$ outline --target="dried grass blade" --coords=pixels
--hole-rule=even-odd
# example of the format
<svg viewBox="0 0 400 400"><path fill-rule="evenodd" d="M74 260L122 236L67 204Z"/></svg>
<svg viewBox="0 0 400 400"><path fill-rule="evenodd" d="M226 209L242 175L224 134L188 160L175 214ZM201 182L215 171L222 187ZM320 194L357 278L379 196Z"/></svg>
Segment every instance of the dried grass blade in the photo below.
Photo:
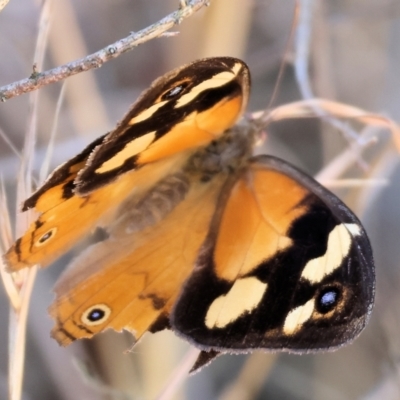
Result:
<svg viewBox="0 0 400 400"><path fill-rule="evenodd" d="M13 283L19 291L19 307L11 307L10 312L9 337L9 396L10 400L20 400L22 393L25 356L26 334L26 326L31 294L33 289L36 273L36 266L12 275ZM20 169L17 181L17 202L18 204L29 195L32 189L33 160L36 140L38 97L38 92L34 92L30 97L30 112L28 118L28 124L22 156ZM34 73L36 68L40 68L43 60L47 42L51 0L46 0L43 4L41 11L35 57L37 62L34 63ZM26 230L29 224L31 213L26 213L22 214L18 213L16 220L16 233L18 237Z"/></svg>
<svg viewBox="0 0 400 400"><path fill-rule="evenodd" d="M56 106L55 115L53 121L52 127L45 156L42 163L39 176L40 181L43 182L48 174L49 173L49 169L51 158L53 154L56 134L59 118L60 113L64 98L65 92L66 82L64 81L61 88L58 98Z"/></svg>
<svg viewBox="0 0 400 400"><path fill-rule="evenodd" d="M183 359L174 371L173 371L168 379L166 384L159 394L156 398L156 400L167 400L171 399L174 394L178 389L183 382L188 376L190 370L198 357L200 353L199 349L192 347L188 351Z"/></svg>
<svg viewBox="0 0 400 400"><path fill-rule="evenodd" d="M309 100L304 100L287 104L277 107L269 113L269 114L263 121L265 124L279 121L283 119L298 118L305 118L316 117L315 109L318 108L335 117L347 119L353 119L366 125L370 125L377 126L389 129L391 131L395 145L400 153L400 127L396 122L389 118L378 114L372 113L357 107L342 103L330 100L316 98ZM254 116L260 115L256 113Z"/></svg>

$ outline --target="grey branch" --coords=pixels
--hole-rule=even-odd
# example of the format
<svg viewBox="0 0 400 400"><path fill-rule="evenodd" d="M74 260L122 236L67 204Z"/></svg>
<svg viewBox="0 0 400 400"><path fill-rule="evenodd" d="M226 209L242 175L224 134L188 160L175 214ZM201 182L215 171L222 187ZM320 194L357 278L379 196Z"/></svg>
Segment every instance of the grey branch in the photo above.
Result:
<svg viewBox="0 0 400 400"><path fill-rule="evenodd" d="M180 1L180 8L154 24L136 33L133 32L128 36L115 42L96 52L85 57L43 72L37 72L34 68L31 76L16 82L0 87L0 99L2 102L22 94L32 91L49 84L60 81L70 76L93 69L101 67L106 62L117 57L141 44L154 38L162 36L167 31L187 18L204 6L209 4L209 0L187 0L185 1Z"/></svg>

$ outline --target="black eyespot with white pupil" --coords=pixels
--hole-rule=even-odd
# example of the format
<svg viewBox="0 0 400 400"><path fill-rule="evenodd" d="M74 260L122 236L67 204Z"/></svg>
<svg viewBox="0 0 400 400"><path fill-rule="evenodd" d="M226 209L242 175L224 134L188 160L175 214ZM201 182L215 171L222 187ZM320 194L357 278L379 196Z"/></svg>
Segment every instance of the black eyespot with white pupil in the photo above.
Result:
<svg viewBox="0 0 400 400"><path fill-rule="evenodd" d="M95 309L90 312L90 313L87 317L91 322L95 322L100 320L104 318L105 313L104 310L99 309Z"/></svg>
<svg viewBox="0 0 400 400"><path fill-rule="evenodd" d="M85 325L92 326L98 325L102 324L107 321L111 314L111 308L104 304L97 304L90 307L82 313L81 320Z"/></svg>
<svg viewBox="0 0 400 400"><path fill-rule="evenodd" d="M40 246L44 244L56 234L57 228L52 228L41 236L35 243L35 246Z"/></svg>
<svg viewBox="0 0 400 400"><path fill-rule="evenodd" d="M319 295L316 302L316 306L318 313L325 314L333 310L337 306L340 301L341 297L341 291L336 287L330 287L323 290Z"/></svg>
<svg viewBox="0 0 400 400"><path fill-rule="evenodd" d="M170 89L162 95L162 100L169 100L174 98L181 94L184 90L189 84L189 82L183 82Z"/></svg>

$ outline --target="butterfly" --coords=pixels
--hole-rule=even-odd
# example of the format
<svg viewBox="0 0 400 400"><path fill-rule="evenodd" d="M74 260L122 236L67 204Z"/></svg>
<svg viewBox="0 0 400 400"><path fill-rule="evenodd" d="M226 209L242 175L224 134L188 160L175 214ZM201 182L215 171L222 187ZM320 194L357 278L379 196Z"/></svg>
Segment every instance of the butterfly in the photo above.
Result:
<svg viewBox="0 0 400 400"><path fill-rule="evenodd" d="M36 192L23 203L22 210L34 209L40 214L22 237L17 240L4 256L10 272L37 264L47 266L95 228L101 228L107 237L88 248L72 262L62 275L55 287L56 298L49 312L56 322L51 335L63 346L77 339L88 338L109 328L130 331L137 342L145 333L169 329L202 350L195 369L222 353L239 353L259 349L304 353L337 348L353 340L365 327L373 308L375 281L372 251L366 232L353 212L334 195L310 177L281 159L266 155L252 156L253 148L260 135L260 127L253 121L237 123L247 106L250 87L250 71L243 61L226 56L199 60L170 72L155 81L138 99L113 131L97 139L79 154L56 169Z"/></svg>

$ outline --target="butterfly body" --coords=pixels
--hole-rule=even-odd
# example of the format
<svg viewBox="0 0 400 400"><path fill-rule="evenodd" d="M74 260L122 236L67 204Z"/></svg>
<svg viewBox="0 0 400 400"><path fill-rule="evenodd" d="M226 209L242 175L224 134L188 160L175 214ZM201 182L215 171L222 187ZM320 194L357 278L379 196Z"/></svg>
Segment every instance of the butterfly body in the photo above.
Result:
<svg viewBox="0 0 400 400"><path fill-rule="evenodd" d="M138 341L145 332L168 328L208 353L208 360L221 352L245 352L256 348L305 352L336 348L354 339L363 329L371 312L374 296L374 267L369 241L358 219L342 202L312 179L283 161L269 156L252 157L252 150L259 135L258 124L251 122L233 126L246 106L250 82L247 66L240 60L223 57L198 61L176 70L159 79L141 96L115 130L97 140L76 157L57 169L37 192L25 202L23 209L36 208L42 215L4 256L11 271L39 262L46 266L94 227L102 226L108 238L89 247L65 271L55 288L56 300L49 310L56 322L52 334L63 346L79 338L88 338L108 328L129 330Z"/></svg>

